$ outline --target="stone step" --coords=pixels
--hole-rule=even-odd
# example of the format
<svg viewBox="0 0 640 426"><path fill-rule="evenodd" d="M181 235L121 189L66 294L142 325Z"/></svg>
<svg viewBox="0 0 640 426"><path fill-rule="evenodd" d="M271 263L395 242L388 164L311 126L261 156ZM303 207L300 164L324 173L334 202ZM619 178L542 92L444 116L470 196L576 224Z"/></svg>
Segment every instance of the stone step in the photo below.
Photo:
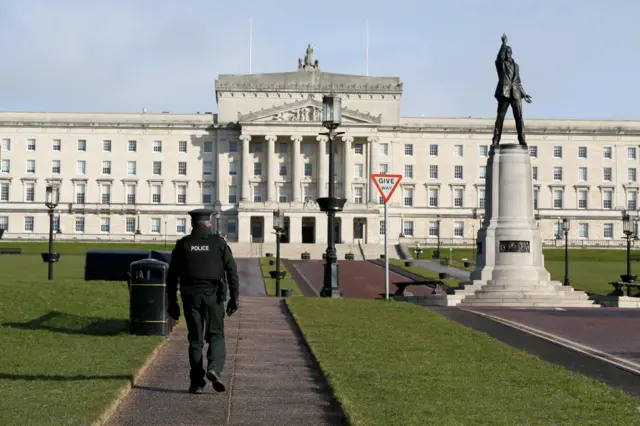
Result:
<svg viewBox="0 0 640 426"><path fill-rule="evenodd" d="M498 304L505 305L515 304L513 306L519 306L516 304L529 304L535 306L542 304L549 304L555 306L575 306L592 305L596 302L586 299L580 300L549 297L529 298L507 297L481 298L476 298L472 296L467 298L460 303L461 306L482 304L489 306Z"/></svg>
<svg viewBox="0 0 640 426"><path fill-rule="evenodd" d="M572 303L560 301L549 300L545 301L541 300L524 301L520 300L506 300L502 301L495 301L489 302L485 301L479 302L464 302L457 305L459 307L494 307L498 306L513 307L560 307L598 307L599 305L592 301L584 301L580 303Z"/></svg>
<svg viewBox="0 0 640 426"><path fill-rule="evenodd" d="M481 291L467 297L465 300L483 300L506 299L522 299L526 300L539 299L568 300L574 301L587 300L590 298L585 294L576 293L569 295L564 295L550 292L533 294L529 293L513 292L487 293Z"/></svg>

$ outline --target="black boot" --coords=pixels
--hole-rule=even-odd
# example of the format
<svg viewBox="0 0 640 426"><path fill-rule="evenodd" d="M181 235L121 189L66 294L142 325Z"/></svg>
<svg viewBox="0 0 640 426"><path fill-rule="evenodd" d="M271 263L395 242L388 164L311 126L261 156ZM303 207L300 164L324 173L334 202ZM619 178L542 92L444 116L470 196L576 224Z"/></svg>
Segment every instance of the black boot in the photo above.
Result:
<svg viewBox="0 0 640 426"><path fill-rule="evenodd" d="M218 374L217 375L213 370L207 372L206 376L208 380L212 382L213 389L217 392L224 392L226 389L225 385L222 383Z"/></svg>
<svg viewBox="0 0 640 426"><path fill-rule="evenodd" d="M203 378L202 381L198 384L194 384L192 383L189 388L189 393L196 394L200 394L204 392L204 387L206 386L206 382Z"/></svg>

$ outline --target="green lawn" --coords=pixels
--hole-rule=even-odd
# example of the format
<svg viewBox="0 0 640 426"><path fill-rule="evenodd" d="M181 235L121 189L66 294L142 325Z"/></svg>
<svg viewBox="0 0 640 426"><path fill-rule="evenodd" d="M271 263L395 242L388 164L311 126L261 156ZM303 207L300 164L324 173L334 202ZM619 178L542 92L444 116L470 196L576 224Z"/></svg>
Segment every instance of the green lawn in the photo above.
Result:
<svg viewBox="0 0 640 426"><path fill-rule="evenodd" d="M273 266L269 265L269 260L275 260L275 258L270 258L264 257L260 259L260 264L264 279L267 295L272 296L276 296L276 280L270 277L269 271L276 270L276 265L274 264ZM301 296L303 295L294 279L292 279L287 269L281 261L280 266L280 271L287 271L287 274L285 278L280 280L281 289L292 289L292 296Z"/></svg>
<svg viewBox="0 0 640 426"><path fill-rule="evenodd" d="M59 264L55 265L54 281L47 281L47 266L38 255L0 255L0 269L2 275L0 293L0 425L72 425L89 424L97 419L118 395L121 387L129 382L153 350L162 341L162 337L140 337L128 335L129 304L126 283L83 281L84 256L71 254L63 255ZM57 244L63 253L77 253L86 250L86 246ZM28 251L39 253L43 248L27 244L19 244ZM13 242L2 246L17 246Z"/></svg>
<svg viewBox="0 0 640 426"><path fill-rule="evenodd" d="M616 425L638 425L640 401L598 382L543 361L415 305L382 301L332 300L313 298L293 298L287 302L336 394L354 425L440 425Z"/></svg>
<svg viewBox="0 0 640 426"><path fill-rule="evenodd" d="M626 273L626 250L594 249L569 249L569 275L572 286L577 289L602 295L608 294L614 289L608 282L618 280L620 275ZM544 249L543 253L545 257L545 266L550 273L553 280L564 281L564 249L553 249ZM473 270L473 268L464 268L462 264L463 257L472 260L473 253L471 248L455 248L452 252L453 261L452 265L461 269ZM420 259L430 259L434 248L427 248L421 255ZM636 274L640 275L640 262L632 261L632 273L635 269ZM449 256L449 248L441 248L441 257ZM632 255L640 256L640 250L632 250ZM410 247L411 255L415 257L414 249Z"/></svg>

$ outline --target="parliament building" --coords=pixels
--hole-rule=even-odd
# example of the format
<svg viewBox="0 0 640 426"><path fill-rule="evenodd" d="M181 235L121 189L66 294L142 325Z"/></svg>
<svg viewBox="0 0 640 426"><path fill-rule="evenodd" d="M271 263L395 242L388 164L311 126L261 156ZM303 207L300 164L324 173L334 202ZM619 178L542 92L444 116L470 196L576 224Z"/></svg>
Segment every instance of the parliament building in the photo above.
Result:
<svg viewBox="0 0 640 426"><path fill-rule="evenodd" d="M208 206L219 214L214 222L230 242L273 242L273 210L284 211L288 242L314 244L327 242L327 219L314 200L327 195L329 179L329 145L321 124L322 95L330 92L342 98L342 126L337 130L345 133L334 140L336 193L348 200L335 225L337 241L345 243L380 244L386 231L390 242L433 242L438 235L448 244L472 244L484 211L486 166L495 118L452 118L406 117L399 115L403 86L398 77L372 77L324 72L306 61L293 72L241 75L220 75L215 85L218 113L76 113L0 112L0 228L5 230L3 239L48 239L49 219L45 203L45 186L52 185L59 190L60 203L53 214L57 239L86 240L100 239L142 241L174 240L190 231L187 211ZM533 170L535 212L544 240L553 241L559 230L559 219L570 218L569 240L573 244L596 245L620 244L622 235L622 214L638 210L638 161L640 142L640 121L537 120L524 118ZM384 223L381 199L369 175L375 173L401 174L403 179L389 202L389 223ZM517 143L513 119L508 114L501 143Z"/></svg>

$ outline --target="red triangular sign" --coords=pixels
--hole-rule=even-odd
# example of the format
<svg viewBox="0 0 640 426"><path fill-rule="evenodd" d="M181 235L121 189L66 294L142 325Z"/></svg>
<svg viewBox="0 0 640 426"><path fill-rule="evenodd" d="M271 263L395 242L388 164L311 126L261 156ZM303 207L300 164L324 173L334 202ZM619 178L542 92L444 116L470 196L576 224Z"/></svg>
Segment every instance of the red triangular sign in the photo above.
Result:
<svg viewBox="0 0 640 426"><path fill-rule="evenodd" d="M387 203L393 194L395 190L398 186L402 178L402 175L392 174L372 174L371 177L373 181L385 203Z"/></svg>

